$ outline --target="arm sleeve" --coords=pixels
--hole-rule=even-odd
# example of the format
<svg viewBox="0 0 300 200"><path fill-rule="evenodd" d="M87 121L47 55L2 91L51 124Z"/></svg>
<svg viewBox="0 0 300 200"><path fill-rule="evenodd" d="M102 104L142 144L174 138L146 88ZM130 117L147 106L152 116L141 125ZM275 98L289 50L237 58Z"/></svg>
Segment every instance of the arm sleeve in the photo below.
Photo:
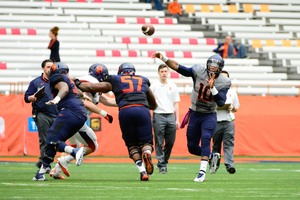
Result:
<svg viewBox="0 0 300 200"><path fill-rule="evenodd" d="M50 78L51 85L55 86L56 84L63 81L64 82L66 82L63 78L61 74L54 74L56 75L52 75L54 76Z"/></svg>
<svg viewBox="0 0 300 200"><path fill-rule="evenodd" d="M213 52L218 53L220 53L219 49L221 45L219 43L217 47L217 48L214 49Z"/></svg>
<svg viewBox="0 0 300 200"><path fill-rule="evenodd" d="M189 68L179 64L177 72L183 75L184 76L189 77L193 77L194 73L193 75L193 71L192 68Z"/></svg>
<svg viewBox="0 0 300 200"><path fill-rule="evenodd" d="M36 88L34 83L32 80L29 85L27 90L26 91L24 95L24 100L26 103L30 103L30 101L28 99L29 96L34 94L36 92L37 88Z"/></svg>
<svg viewBox="0 0 300 200"><path fill-rule="evenodd" d="M217 94L213 96L215 100L216 104L217 102L218 107L223 107L225 105L226 99L226 95L229 88L224 88L220 90Z"/></svg>

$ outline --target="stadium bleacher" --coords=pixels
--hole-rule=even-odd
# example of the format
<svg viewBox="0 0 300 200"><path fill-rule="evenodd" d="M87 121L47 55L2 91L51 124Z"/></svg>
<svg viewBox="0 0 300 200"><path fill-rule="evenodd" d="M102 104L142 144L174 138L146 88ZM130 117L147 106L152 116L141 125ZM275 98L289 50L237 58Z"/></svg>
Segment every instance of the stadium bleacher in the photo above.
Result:
<svg viewBox="0 0 300 200"><path fill-rule="evenodd" d="M213 54L212 51L225 34L230 34L237 41L246 45L251 58L241 59L225 59L225 69L229 71L234 84L240 94L263 95L298 95L300 82L298 76L300 43L297 39L299 30L299 1L295 0L280 1L272 0L267 2L258 0L216 0L212 1L204 0L197 2L190 0L179 0L183 7L187 11L184 17L192 20L190 24L168 16L167 12L152 10L150 4L142 3L137 0L105 0L101 1L93 0L80 1L72 0L63 1L55 0L20 0L4 1L0 0L0 93L9 94L11 83L17 84L22 83L20 91L24 91L29 81L40 74L40 62L48 57L50 53L47 47L49 40L48 35L49 29L53 26L60 27L58 38L60 42L60 52L62 60L70 66L72 75L79 76L87 73L87 68L95 62L102 62L109 66L111 73L115 73L120 62L131 62L136 65L138 73L148 76L151 81L157 79L156 69L160 61L149 58L153 51L162 51L170 58L174 58L182 64L188 66L198 63L206 64L206 58ZM179 86L182 93L190 93L192 81L188 78L171 73L171 77ZM147 37L142 34L140 28L143 23L153 23L157 32L151 37ZM207 29L199 30L194 30L197 24L204 25ZM164 7L168 4L170 0L164 0Z"/></svg>

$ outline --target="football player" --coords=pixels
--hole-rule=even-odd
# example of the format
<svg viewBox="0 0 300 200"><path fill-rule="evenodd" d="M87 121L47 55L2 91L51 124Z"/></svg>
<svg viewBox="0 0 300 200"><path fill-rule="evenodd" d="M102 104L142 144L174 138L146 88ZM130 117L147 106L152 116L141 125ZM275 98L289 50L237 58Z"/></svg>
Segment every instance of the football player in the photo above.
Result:
<svg viewBox="0 0 300 200"><path fill-rule="evenodd" d="M214 55L209 57L205 66L197 64L189 68L179 64L175 60L169 59L159 52L154 52L152 55L153 58L159 58L171 68L184 76L192 77L193 81L193 88L191 96L191 105L188 113L190 119L184 122L188 123L187 132L187 142L188 150L190 153L201 157L200 168L196 178L193 180L196 182L202 182L205 180L206 170L208 163L211 150L210 149L210 142L216 127L217 120L216 111L217 106L221 107L225 104L227 92L231 85L230 79L224 76L219 76L224 66L224 60L218 55ZM211 156L217 156L216 154Z"/></svg>
<svg viewBox="0 0 300 200"><path fill-rule="evenodd" d="M74 147L79 147L81 143L85 147L86 152L84 156L88 155L96 151L98 147L97 137L94 131L90 127L85 124L75 135L68 139L70 145ZM110 98L98 93L99 92L93 93L86 93L85 91L84 95L88 97L87 99L91 98L91 102L90 100L82 100L85 106L89 115L93 113L99 114L103 117L111 124L114 118L108 113L104 110L100 109L97 105L99 102L99 100L106 105L111 106L118 106L115 102L114 98ZM86 76L80 77L80 81L87 82L96 83L104 81L108 76L108 71L107 67L103 64L99 63L94 63L96 64L91 65L89 69L89 74ZM74 157L70 155L67 155L59 157L54 169L53 167L50 173L50 176L56 179L64 179L63 173L69 177L70 173L68 170L68 164L74 160Z"/></svg>
<svg viewBox="0 0 300 200"><path fill-rule="evenodd" d="M93 83L80 82L79 79L75 80L76 85L83 91L90 92L103 92L105 93L111 91L115 94L115 98L119 108L119 115L118 113L120 127L122 132L122 137L127 147L130 158L134 161L139 171L141 181L148 181L150 176L153 172L154 169L152 161L153 141L151 118L150 109L155 109L157 106L154 96L149 87L150 85L148 78L141 76L135 74L135 68L133 64L129 63L124 63L119 66L118 75L111 75L107 78L107 82Z"/></svg>
<svg viewBox="0 0 300 200"><path fill-rule="evenodd" d="M66 144L65 141L69 138L76 134L85 123L87 119L87 115L86 110L76 87L73 81L68 77L69 70L68 66L64 63L60 62L56 62L51 66L50 75L50 86L52 93L55 98L45 103L48 105L57 105L58 114L54 121L53 125L48 129L47 136L47 144L45 153L42 159L42 166L33 178L32 180L38 181L42 181L46 180L45 176L46 170L54 160L54 158L57 152L65 152L71 154L72 157L76 159L76 164L77 166L81 165L85 152L85 148L74 148Z"/></svg>

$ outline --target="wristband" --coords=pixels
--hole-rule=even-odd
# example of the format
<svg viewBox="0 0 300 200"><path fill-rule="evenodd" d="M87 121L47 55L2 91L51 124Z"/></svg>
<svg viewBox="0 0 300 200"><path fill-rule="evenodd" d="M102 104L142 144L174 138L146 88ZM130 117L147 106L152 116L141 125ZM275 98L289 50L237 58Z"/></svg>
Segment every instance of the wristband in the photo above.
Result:
<svg viewBox="0 0 300 200"><path fill-rule="evenodd" d="M74 79L74 82L77 87L81 84L81 81L78 79Z"/></svg>
<svg viewBox="0 0 300 200"><path fill-rule="evenodd" d="M167 62L168 61L168 57L162 56L162 59L161 59L163 62Z"/></svg>
<svg viewBox="0 0 300 200"><path fill-rule="evenodd" d="M102 110L98 113L103 117L106 117L107 113L106 111Z"/></svg>
<svg viewBox="0 0 300 200"><path fill-rule="evenodd" d="M218 91L214 85L213 88L210 89L212 93L212 95L214 95L218 94Z"/></svg>
<svg viewBox="0 0 300 200"><path fill-rule="evenodd" d="M62 99L58 96L56 96L53 100L55 103L56 104Z"/></svg>

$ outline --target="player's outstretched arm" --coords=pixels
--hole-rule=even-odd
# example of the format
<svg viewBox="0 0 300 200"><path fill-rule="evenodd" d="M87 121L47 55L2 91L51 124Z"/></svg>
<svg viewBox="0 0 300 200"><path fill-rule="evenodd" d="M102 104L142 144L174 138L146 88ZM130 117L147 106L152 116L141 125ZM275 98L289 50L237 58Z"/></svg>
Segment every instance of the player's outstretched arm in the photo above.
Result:
<svg viewBox="0 0 300 200"><path fill-rule="evenodd" d="M178 70L178 64L179 66L178 62L172 59L170 59L166 57L162 54L159 52L155 52L152 54L152 58L158 58L164 62L172 69L176 71Z"/></svg>
<svg viewBox="0 0 300 200"><path fill-rule="evenodd" d="M84 101L84 104L87 109L92 112L100 115L106 119L109 123L112 123L113 121L113 117L108 113L104 110L99 108L98 106L93 103L89 101Z"/></svg>
<svg viewBox="0 0 300 200"><path fill-rule="evenodd" d="M91 92L89 93L95 92L99 92L106 93L112 90L112 85L110 83L106 82L92 83L86 82L82 82L78 79L75 79L74 81L77 87L81 90L85 92Z"/></svg>
<svg viewBox="0 0 300 200"><path fill-rule="evenodd" d="M99 97L99 102L100 102L105 105L107 106L118 107L117 103L116 102L115 98L109 97L104 94L101 94Z"/></svg>

